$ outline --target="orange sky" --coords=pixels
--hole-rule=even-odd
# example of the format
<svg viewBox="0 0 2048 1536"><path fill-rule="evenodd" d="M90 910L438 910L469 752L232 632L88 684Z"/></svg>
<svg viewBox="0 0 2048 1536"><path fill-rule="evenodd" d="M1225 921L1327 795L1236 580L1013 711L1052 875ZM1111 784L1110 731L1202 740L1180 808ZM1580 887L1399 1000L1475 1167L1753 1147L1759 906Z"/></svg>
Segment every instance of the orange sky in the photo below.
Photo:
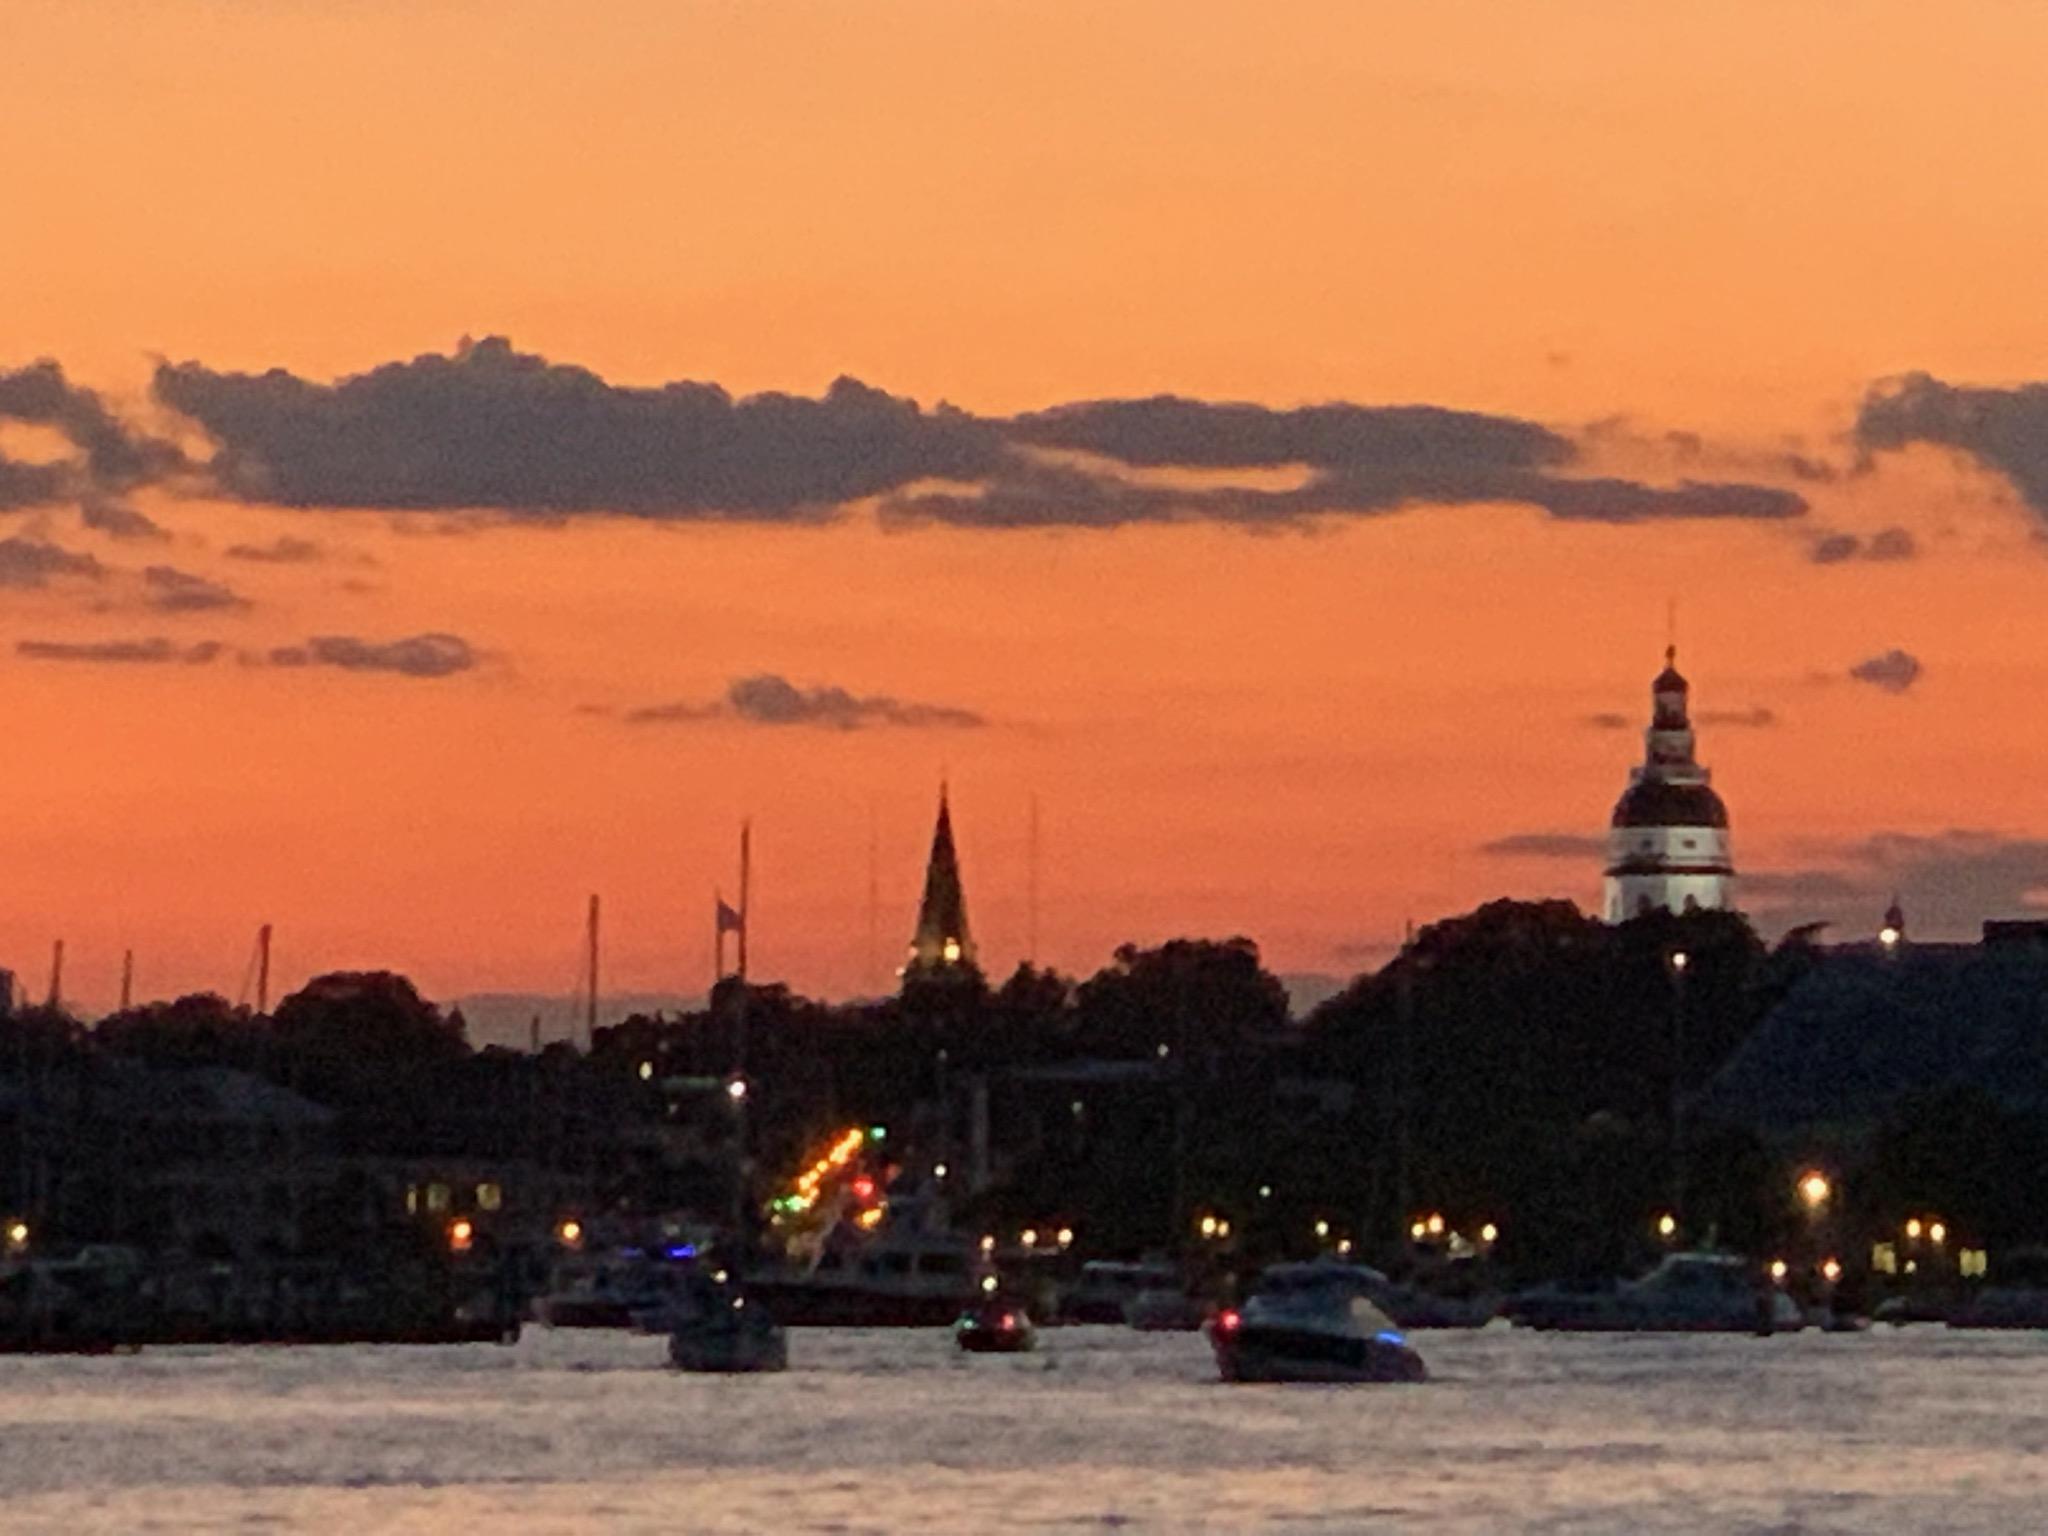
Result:
<svg viewBox="0 0 2048 1536"><path fill-rule="evenodd" d="M2048 16L1999 0L1946 4L1542 4L606 0L12 2L0 14L0 370L48 355L142 422L154 357L327 380L488 334L626 385L690 379L816 395L837 375L986 414L1152 392L1263 402L1428 403L1534 419L1566 433L1621 415L1583 466L1667 484L1687 475L1791 486L1813 503L1799 526L1738 521L1578 525L1511 504L1424 508L1270 536L1197 525L1085 532L882 529L864 505L827 527L657 526L604 517L431 536L448 518L238 505L183 485L131 497L175 539L138 550L83 530L63 505L0 520L126 571L159 561L233 586L251 605L227 612L147 612L128 579L0 593L10 826L0 959L39 979L57 934L85 1005L110 1002L122 948L136 948L145 992L237 987L256 923L277 923L284 981L336 965L394 964L435 993L570 987L587 892L606 894L612 986L693 991L706 979L705 909L744 813L757 821L759 969L832 994L868 985L907 936L937 778L951 773L971 913L993 970L1024 951L1028 803L1043 807L1042 958L1085 973L1123 939L1249 931L1280 970L1348 972L1401 927L1503 893L1597 897L1597 864L1485 855L1479 845L1518 832L1598 832L1640 743L1585 716L1644 712L1672 593L1699 708L1772 710L1771 728L1702 727L1745 869L1812 869L1876 832L2045 836L2041 522L1998 477L1920 449L1828 483L1796 484L1765 464L1791 446L1847 470L1856 404L1871 381L1907 370L1996 385L2048 374L2048 311L2033 301L2048 212L2033 146L2048 141ZM439 680L316 669L31 662L14 644L153 636L259 650L329 633L391 638L440 630L469 639L483 665ZM639 727L580 709L708 700L753 673L978 711L981 730L779 728L722 720ZM1917 559L1814 564L1814 531L1892 527L1914 534ZM1850 665L1896 646L1922 659L1924 679L1896 696L1846 679ZM317 540L328 559L270 566L227 560L228 545L285 534ZM867 947L869 819L880 846L882 956ZM1699 464L1657 441L1674 428L1707 436Z"/></svg>

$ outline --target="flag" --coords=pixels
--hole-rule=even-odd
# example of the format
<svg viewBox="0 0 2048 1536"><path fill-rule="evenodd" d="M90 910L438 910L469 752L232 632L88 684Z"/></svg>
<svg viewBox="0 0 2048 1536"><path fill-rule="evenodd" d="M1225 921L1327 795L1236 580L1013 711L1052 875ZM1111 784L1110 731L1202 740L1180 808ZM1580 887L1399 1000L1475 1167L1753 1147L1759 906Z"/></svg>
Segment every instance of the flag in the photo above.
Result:
<svg viewBox="0 0 2048 1536"><path fill-rule="evenodd" d="M745 924L744 914L725 903L721 896L715 899L716 909L716 932L721 935L730 932L739 933L744 932Z"/></svg>

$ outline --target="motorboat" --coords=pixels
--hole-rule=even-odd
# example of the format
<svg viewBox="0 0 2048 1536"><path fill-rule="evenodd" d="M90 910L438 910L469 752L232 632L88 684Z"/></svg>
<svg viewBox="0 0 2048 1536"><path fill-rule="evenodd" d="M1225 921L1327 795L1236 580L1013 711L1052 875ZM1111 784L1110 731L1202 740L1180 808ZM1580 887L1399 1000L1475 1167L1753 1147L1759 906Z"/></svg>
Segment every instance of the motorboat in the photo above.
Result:
<svg viewBox="0 0 2048 1536"><path fill-rule="evenodd" d="M1601 1292L1548 1289L1518 1296L1509 1312L1516 1323L1540 1330L1590 1332L1792 1332L1806 1327L1806 1314L1783 1289L1760 1278L1740 1256L1710 1252L1685 1252L1666 1255L1651 1273Z"/></svg>
<svg viewBox="0 0 2048 1536"><path fill-rule="evenodd" d="M1026 1306L1017 1298L991 1291L966 1308L954 1323L954 1337L961 1350L976 1353L1024 1353L1036 1349L1037 1333Z"/></svg>
<svg viewBox="0 0 2048 1536"><path fill-rule="evenodd" d="M1191 1294L1181 1285L1149 1287L1138 1292L1125 1306L1126 1320L1131 1327L1140 1331L1166 1331L1189 1332L1198 1331L1215 1313L1215 1305L1201 1297Z"/></svg>
<svg viewBox="0 0 2048 1536"><path fill-rule="evenodd" d="M1369 1282L1351 1266L1307 1263L1277 1265L1265 1271L1241 1308L1221 1310L1207 1327L1222 1379L1237 1382L1412 1383L1428 1379L1424 1361L1369 1295Z"/></svg>
<svg viewBox="0 0 2048 1536"><path fill-rule="evenodd" d="M1083 1263L1077 1282L1061 1304L1060 1315L1063 1322L1090 1324L1122 1324L1128 1321L1127 1308L1142 1291L1178 1288L1182 1282L1178 1273L1170 1264L1150 1262L1140 1263L1096 1260Z"/></svg>
<svg viewBox="0 0 2048 1536"><path fill-rule="evenodd" d="M669 1337L669 1357L676 1369L692 1372L731 1374L781 1371L787 1367L787 1342L782 1326L761 1306L753 1303L737 1286L713 1280L693 1289L693 1304L679 1312Z"/></svg>

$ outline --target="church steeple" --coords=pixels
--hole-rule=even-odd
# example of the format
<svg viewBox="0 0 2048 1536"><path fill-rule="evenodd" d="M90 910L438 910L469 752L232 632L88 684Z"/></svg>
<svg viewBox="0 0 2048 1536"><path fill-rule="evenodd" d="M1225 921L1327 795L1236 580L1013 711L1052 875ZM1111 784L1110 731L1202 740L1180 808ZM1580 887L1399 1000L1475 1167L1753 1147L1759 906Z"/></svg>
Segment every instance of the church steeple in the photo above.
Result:
<svg viewBox="0 0 2048 1536"><path fill-rule="evenodd" d="M917 926L910 948L909 970L927 970L974 964L975 948L969 930L963 889L951 824L947 788L942 782L939 806Z"/></svg>

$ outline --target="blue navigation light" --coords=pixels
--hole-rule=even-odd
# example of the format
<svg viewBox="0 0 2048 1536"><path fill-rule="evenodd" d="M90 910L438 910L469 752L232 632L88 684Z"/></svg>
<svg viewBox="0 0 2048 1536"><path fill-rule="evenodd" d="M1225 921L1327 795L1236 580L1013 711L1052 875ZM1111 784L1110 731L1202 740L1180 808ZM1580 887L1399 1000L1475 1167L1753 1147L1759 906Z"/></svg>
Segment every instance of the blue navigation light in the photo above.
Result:
<svg viewBox="0 0 2048 1536"><path fill-rule="evenodd" d="M666 1249L668 1259L677 1261L692 1259L697 1255L695 1245L673 1245Z"/></svg>
<svg viewBox="0 0 2048 1536"><path fill-rule="evenodd" d="M1375 1335L1375 1340L1388 1345L1405 1347L1405 1338L1401 1333L1391 1330L1382 1330Z"/></svg>

